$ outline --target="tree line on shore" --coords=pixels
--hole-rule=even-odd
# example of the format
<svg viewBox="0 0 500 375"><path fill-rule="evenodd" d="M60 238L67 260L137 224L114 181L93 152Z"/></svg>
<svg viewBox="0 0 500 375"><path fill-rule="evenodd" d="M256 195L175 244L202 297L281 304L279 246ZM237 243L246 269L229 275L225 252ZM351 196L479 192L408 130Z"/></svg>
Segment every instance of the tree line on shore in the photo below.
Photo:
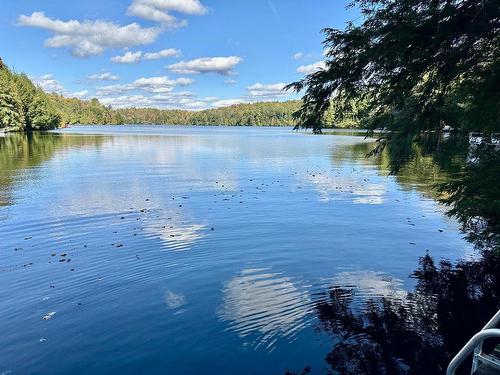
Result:
<svg viewBox="0 0 500 375"><path fill-rule="evenodd" d="M195 111L172 109L138 108L126 108L116 109L102 104L95 98L88 100L67 97L54 93L47 93L35 85L26 74L13 72L0 60L0 129L15 131L48 130L71 124L159 124L182 125L215 125L238 126L295 126L294 113L300 109L301 102L297 100L237 104L224 107ZM341 121L335 122L335 117L331 112L325 117L327 127L349 127L357 127L359 124L357 111L351 117L347 116Z"/></svg>
<svg viewBox="0 0 500 375"><path fill-rule="evenodd" d="M33 84L27 75L14 73L9 70L0 58L0 129L12 131L29 130L44 130L56 128L63 124L63 118L61 113L56 107L56 103L40 88Z"/></svg>
<svg viewBox="0 0 500 375"><path fill-rule="evenodd" d="M87 101L74 98L69 98L56 94L50 94L51 99L57 104L57 108L62 112L65 124L158 124L181 125L217 125L240 126L295 126L295 121L292 114L300 107L300 101L272 102L265 102L242 104L237 104L225 107L195 111L174 109L138 108L125 108L115 109L103 105L95 98Z"/></svg>

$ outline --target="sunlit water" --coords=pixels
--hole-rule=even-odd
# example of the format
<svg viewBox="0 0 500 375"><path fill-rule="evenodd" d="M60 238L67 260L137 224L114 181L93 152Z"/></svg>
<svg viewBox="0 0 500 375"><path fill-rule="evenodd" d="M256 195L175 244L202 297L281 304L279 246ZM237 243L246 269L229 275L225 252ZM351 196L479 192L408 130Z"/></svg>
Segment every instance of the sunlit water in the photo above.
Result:
<svg viewBox="0 0 500 375"><path fill-rule="evenodd" d="M357 288L359 298L399 295L414 285L408 276L428 249L435 258L462 258L472 251L459 232L458 227L430 197L422 180L392 177L378 160L365 158L374 141L351 135L313 136L279 128L170 127L121 126L117 127L75 127L54 133L27 135L14 134L0 139L0 374L191 374L208 373L247 374L278 373L311 365L316 372L324 369L328 338L318 331L314 306L331 283Z"/></svg>

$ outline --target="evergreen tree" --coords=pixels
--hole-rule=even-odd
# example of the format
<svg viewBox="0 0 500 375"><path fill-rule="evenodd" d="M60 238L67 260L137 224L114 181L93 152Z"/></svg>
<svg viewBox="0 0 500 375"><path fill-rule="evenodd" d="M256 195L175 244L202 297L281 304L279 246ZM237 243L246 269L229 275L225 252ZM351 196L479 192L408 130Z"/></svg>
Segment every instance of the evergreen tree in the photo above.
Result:
<svg viewBox="0 0 500 375"><path fill-rule="evenodd" d="M61 116L56 110L50 101L47 97L43 92L37 92L33 98L33 100L29 107L30 126L27 130L47 130L56 128L60 126L61 122Z"/></svg>
<svg viewBox="0 0 500 375"><path fill-rule="evenodd" d="M345 30L325 29L325 44L326 57L325 68L309 75L302 80L287 87L299 91L305 90L302 107L296 114L298 125L319 132L324 124L323 117L329 108L334 104L337 121L353 111L353 103L362 98L367 102L369 110L366 123L373 129L382 127L388 130L387 137L414 135L424 131L439 130L446 124L468 130L485 131L498 131L499 121L500 93L498 89L500 82L500 8L497 0L353 0L353 5L358 6L362 16L361 22L349 23Z"/></svg>
<svg viewBox="0 0 500 375"><path fill-rule="evenodd" d="M29 114L32 103L37 90L36 86L32 83L30 79L24 74L13 74L13 79L17 88L22 104L23 112L26 124L26 128L29 129L32 127L32 123L31 118Z"/></svg>
<svg viewBox="0 0 500 375"><path fill-rule="evenodd" d="M10 72L2 65L0 68L0 128L4 128L7 130L22 130L25 124L22 105L17 89L11 78Z"/></svg>

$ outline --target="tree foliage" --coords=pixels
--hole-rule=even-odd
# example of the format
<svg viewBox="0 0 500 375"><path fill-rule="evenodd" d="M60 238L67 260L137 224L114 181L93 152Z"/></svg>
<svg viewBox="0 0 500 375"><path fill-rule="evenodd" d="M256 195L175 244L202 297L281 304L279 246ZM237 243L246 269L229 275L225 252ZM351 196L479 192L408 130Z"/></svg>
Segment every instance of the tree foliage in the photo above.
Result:
<svg viewBox="0 0 500 375"><path fill-rule="evenodd" d="M89 101L66 97L56 94L51 94L51 98L56 104L57 108L61 111L66 124L157 124L180 125L245 126L292 126L296 123L293 115L300 107L300 101L294 100L282 102L263 102L239 104L218 108L195 111L173 109L139 108L134 107L116 109L100 104L96 98ZM354 128L360 125L360 114L364 107L361 105L341 122L334 121L333 113L324 121L327 127L337 127Z"/></svg>
<svg viewBox="0 0 500 375"><path fill-rule="evenodd" d="M320 132L324 124L324 115L332 105L338 121L353 111L353 105L360 100L367 101L366 123L371 129L384 128L388 130L387 136L414 134L424 131L441 129L444 124L469 130L481 130L490 131L498 129L500 72L499 53L500 8L497 0L354 0L352 5L359 7L363 22L348 24L345 30L325 29L326 68L307 76L302 80L287 86L297 91L306 90L301 109L295 114L300 127L312 128L316 132Z"/></svg>
<svg viewBox="0 0 500 375"><path fill-rule="evenodd" d="M483 248L495 249L500 255L500 186L499 182L500 172L500 153L490 147L483 150L477 150L478 157L476 162L468 164L460 173L458 177L441 186L441 190L449 195L443 202L451 207L449 214L457 217L462 224L464 230L467 234L468 239Z"/></svg>
<svg viewBox="0 0 500 375"><path fill-rule="evenodd" d="M384 129L378 134L379 146L371 154L377 154L388 145L392 173L396 172L415 156L415 151L421 149L438 157L443 154L443 138L440 131L447 124L457 133L478 132L488 134L500 131L500 8L498 0L353 0L352 5L360 9L361 21L348 23L345 30L325 28L325 68L309 75L297 82L290 84L287 88L305 92L300 110L295 113L298 127L312 128L318 134L331 112L334 121L342 121L357 111L357 121L372 133L376 129ZM443 185L441 191L449 196L444 202L452 207L449 214L458 218L465 233L476 244L488 249L497 248L500 237L500 207L498 203L499 153L498 148L485 152L480 152L474 157L476 161L463 168L450 183Z"/></svg>
<svg viewBox="0 0 500 375"><path fill-rule="evenodd" d="M43 93L36 93L33 99L30 103L28 110L28 118L30 119L29 128L31 130L45 130L57 128L61 122L61 116L58 112L54 105L47 96Z"/></svg>
<svg viewBox="0 0 500 375"><path fill-rule="evenodd" d="M132 108L114 109L100 103L98 99L85 100L70 98L54 93L48 94L38 87L24 74L18 74L9 70L0 60L0 128L5 128L9 130L44 130L53 129L66 124L159 124L182 125L222 125L245 126L292 126L294 122L293 113L299 109L300 101L270 102L240 104L219 108L196 111L178 110L166 110L151 108ZM355 126L351 122L345 126Z"/></svg>
<svg viewBox="0 0 500 375"><path fill-rule="evenodd" d="M125 123L173 124L174 125L220 125L243 126L293 126L294 122L293 114L300 106L300 101L288 101L286 102L266 102L247 104L238 104L220 108L197 111L173 110L163 110L144 108L133 108L116 110L115 113L120 116L120 120Z"/></svg>
<svg viewBox="0 0 500 375"><path fill-rule="evenodd" d="M60 94L52 93L48 94L34 84L27 75L13 73L2 62L0 68L1 76L0 88L2 94L0 101L2 120L0 127L4 127L10 130L46 130L69 124L155 124L188 125L265 126L292 126L296 123L293 114L300 109L300 101L243 103L224 107L195 111L172 109L138 108L134 107L117 109L101 104L98 99L84 100L66 97ZM332 112L325 121L326 126L333 127L357 127L360 123L361 113L365 107L363 102L351 112L350 116L345 116L345 121L337 122Z"/></svg>
<svg viewBox="0 0 500 375"><path fill-rule="evenodd" d="M44 130L53 129L62 125L62 117L51 97L40 88L36 87L25 74L17 74L9 70L0 59L0 128L4 128L7 130Z"/></svg>
<svg viewBox="0 0 500 375"><path fill-rule="evenodd" d="M0 67L0 128L5 128L8 130L18 130L24 128L25 122L22 106L22 103L18 93L17 88L10 79L9 75Z"/></svg>

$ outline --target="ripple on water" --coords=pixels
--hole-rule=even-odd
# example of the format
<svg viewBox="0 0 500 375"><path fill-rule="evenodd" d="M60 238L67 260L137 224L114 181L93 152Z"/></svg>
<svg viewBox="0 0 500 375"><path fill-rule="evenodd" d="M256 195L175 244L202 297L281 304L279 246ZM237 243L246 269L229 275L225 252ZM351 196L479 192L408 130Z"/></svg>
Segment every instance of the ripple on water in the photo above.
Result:
<svg viewBox="0 0 500 375"><path fill-rule="evenodd" d="M221 319L229 322L229 329L235 332L244 339L247 344L255 348L263 346L272 351L277 340L284 337L292 342L299 330L309 323L313 304L306 289L290 278L278 273L272 273L268 268L243 270L225 285L223 291L223 301L218 313Z"/></svg>

